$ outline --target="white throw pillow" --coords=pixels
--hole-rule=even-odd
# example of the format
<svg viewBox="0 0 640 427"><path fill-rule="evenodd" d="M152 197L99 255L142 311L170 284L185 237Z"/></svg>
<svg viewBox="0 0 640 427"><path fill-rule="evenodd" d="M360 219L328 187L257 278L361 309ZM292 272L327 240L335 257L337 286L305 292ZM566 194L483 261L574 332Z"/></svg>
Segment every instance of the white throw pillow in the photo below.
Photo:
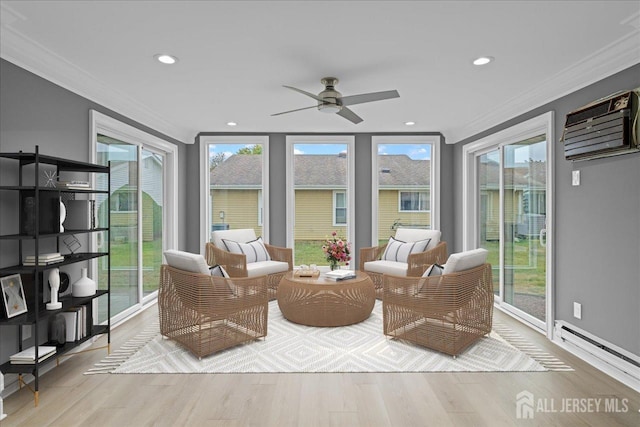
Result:
<svg viewBox="0 0 640 427"><path fill-rule="evenodd" d="M394 237L390 237L384 253L381 259L389 261L403 262L406 263L410 254L424 252L431 239L427 239L414 242L404 242L400 240L396 240Z"/></svg>
<svg viewBox="0 0 640 427"><path fill-rule="evenodd" d="M444 269L444 267L438 264L433 264L428 268L427 268L421 277L424 278L438 276L442 276ZM418 287L418 292L428 291L428 286L426 289L425 286L428 282L427 280L420 280ZM432 281L432 285L433 284L439 285L440 281Z"/></svg>
<svg viewBox="0 0 640 427"><path fill-rule="evenodd" d="M230 277L224 268L220 265L216 265L210 268L210 272L211 276L219 277L228 278Z"/></svg>
<svg viewBox="0 0 640 427"><path fill-rule="evenodd" d="M243 243L226 239L222 239L228 251L235 254L246 254L246 263L251 263L271 260L268 252L265 247L261 237L256 238L258 239L245 243Z"/></svg>

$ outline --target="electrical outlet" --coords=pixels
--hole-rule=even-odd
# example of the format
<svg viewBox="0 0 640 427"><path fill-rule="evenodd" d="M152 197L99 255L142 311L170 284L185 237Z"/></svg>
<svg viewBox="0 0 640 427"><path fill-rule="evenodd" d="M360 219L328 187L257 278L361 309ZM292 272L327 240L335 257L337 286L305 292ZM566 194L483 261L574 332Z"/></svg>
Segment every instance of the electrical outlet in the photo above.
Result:
<svg viewBox="0 0 640 427"><path fill-rule="evenodd" d="M577 302L574 302L573 309L573 316L578 319L581 319L581 304Z"/></svg>
<svg viewBox="0 0 640 427"><path fill-rule="evenodd" d="M576 170L572 171L572 186L579 186L580 184L580 170Z"/></svg>
<svg viewBox="0 0 640 427"><path fill-rule="evenodd" d="M23 341L28 339L31 338L32 335L31 330L31 325L22 325L22 337Z"/></svg>

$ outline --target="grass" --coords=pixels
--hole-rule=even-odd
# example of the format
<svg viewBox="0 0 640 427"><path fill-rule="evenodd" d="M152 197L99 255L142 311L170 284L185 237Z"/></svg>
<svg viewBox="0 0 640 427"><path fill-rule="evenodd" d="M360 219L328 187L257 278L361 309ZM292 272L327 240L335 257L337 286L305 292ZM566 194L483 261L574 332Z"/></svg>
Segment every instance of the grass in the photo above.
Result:
<svg viewBox="0 0 640 427"><path fill-rule="evenodd" d="M505 269L507 273L513 275L514 292L532 295L545 296L546 273L545 275L546 267L545 263L546 257L546 251L536 240L522 239L520 241L505 245L505 258L510 261L505 262ZM486 241L481 245L489 251L488 261L493 267L493 272L494 290L497 291L499 286L499 278L498 274L499 260L499 246L497 241ZM530 244L533 250L530 254Z"/></svg>

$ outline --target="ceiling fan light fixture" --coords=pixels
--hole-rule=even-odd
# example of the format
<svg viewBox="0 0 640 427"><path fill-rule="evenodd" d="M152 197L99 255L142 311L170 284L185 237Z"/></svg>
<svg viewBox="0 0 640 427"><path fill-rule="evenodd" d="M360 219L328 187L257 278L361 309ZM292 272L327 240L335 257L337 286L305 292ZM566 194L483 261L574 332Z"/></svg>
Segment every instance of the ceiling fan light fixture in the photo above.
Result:
<svg viewBox="0 0 640 427"><path fill-rule="evenodd" d="M488 64L494 60L494 58L490 56L481 56L483 57L476 58L473 62L474 65L484 65Z"/></svg>
<svg viewBox="0 0 640 427"><path fill-rule="evenodd" d="M318 109L323 112L326 113L338 113L342 108L340 105L328 103L322 103L318 105Z"/></svg>
<svg viewBox="0 0 640 427"><path fill-rule="evenodd" d="M172 55L166 54L158 54L154 55L154 57L157 61L161 62L161 63L169 65L174 64L178 61L178 58Z"/></svg>

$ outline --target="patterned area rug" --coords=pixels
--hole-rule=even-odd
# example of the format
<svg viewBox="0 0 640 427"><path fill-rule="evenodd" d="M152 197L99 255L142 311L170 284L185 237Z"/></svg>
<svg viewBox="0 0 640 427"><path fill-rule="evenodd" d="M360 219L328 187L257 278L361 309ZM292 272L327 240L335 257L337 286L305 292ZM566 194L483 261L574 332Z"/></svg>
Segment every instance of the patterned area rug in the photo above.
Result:
<svg viewBox="0 0 640 427"><path fill-rule="evenodd" d="M113 373L118 374L141 373L243 373L342 372L453 372L548 371L567 366L556 360L550 360L547 356L534 358L512 345L494 330L490 336L482 339L456 358L402 341L389 339L382 334L382 303L377 301L371 316L365 321L351 326L334 328L315 328L292 323L283 318L276 301L271 301L269 307L268 334L266 338L235 347L207 357L200 360L175 342L161 337L157 323L151 325L142 333L99 363L85 374ZM509 333L509 329L500 324L501 333Z"/></svg>

